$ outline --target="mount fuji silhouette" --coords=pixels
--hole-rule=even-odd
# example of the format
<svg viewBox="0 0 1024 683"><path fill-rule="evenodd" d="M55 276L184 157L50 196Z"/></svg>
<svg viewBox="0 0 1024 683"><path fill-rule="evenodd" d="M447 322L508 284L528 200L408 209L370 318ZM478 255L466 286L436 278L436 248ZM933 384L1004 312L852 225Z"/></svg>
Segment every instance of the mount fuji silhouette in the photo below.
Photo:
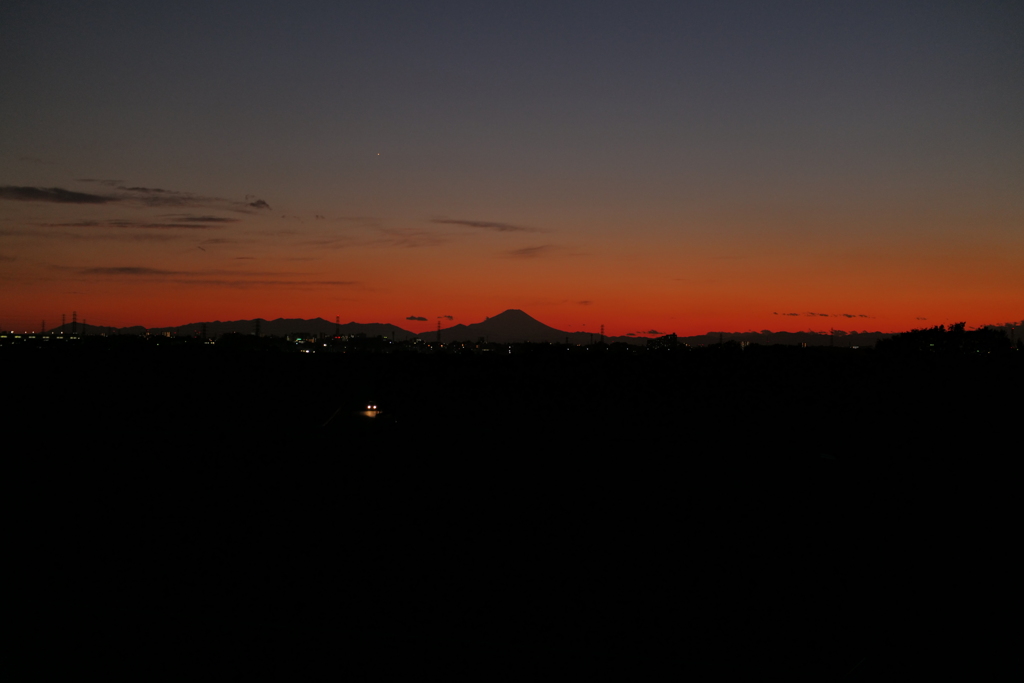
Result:
<svg viewBox="0 0 1024 683"><path fill-rule="evenodd" d="M568 338L571 343L587 343L591 337L590 333L561 331L544 324L519 309L509 309L496 316L489 318L482 322L468 325L460 324L440 330L441 341L445 343L456 341L475 341L482 338L489 342L504 343L535 342L564 342ZM436 332L428 332L419 336L430 341L436 340Z"/></svg>

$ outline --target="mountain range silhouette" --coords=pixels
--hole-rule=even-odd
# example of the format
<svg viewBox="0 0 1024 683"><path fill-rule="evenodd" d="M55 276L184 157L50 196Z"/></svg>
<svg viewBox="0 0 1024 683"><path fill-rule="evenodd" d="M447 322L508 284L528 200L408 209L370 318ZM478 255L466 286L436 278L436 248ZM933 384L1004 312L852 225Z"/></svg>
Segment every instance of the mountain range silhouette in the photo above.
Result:
<svg viewBox="0 0 1024 683"><path fill-rule="evenodd" d="M194 322L179 326L152 328L137 326L119 328L77 324L77 332L89 335L102 334L168 334L182 336L195 336L205 328L207 336L214 337L230 333L255 334L259 322L259 334L280 337L302 333L327 336L364 334L368 337L381 336L402 341L419 338L429 342L437 341L438 330L414 332L389 323L351 323L337 324L319 317L312 319L253 319L249 320ZM442 343L483 340L492 343L565 343L586 345L600 340L597 332L564 331L542 323L520 309L509 309L478 323L453 325L439 330ZM765 332L709 332L705 334L678 338L678 342L694 346L715 344L724 341L744 341L761 344L871 346L878 340L890 337L892 333L874 332L837 332L837 337L817 332ZM634 335L604 337L605 343L645 344L648 337L638 333ZM51 329L51 334L72 333L72 323Z"/></svg>

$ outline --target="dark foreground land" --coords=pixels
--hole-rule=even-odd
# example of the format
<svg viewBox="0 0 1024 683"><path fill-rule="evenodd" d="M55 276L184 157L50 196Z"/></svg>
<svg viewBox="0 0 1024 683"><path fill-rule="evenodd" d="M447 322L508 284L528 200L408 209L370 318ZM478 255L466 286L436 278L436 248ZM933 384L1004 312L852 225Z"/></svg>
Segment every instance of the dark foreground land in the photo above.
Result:
<svg viewBox="0 0 1024 683"><path fill-rule="evenodd" d="M583 675L635 680L663 671L719 681L747 674L835 680L895 680L942 668L947 651L927 635L957 603L958 561L996 537L1008 502L985 491L1017 457L1024 355L1011 349L917 348L861 349L734 346L650 351L537 345L503 353L287 353L279 349L88 339L61 348L0 348L6 376L5 449L17 551L35 607L23 639L43 639L94 667L147 679L289 677L326 660L352 680L453 677L501 680ZM359 414L367 404L380 406L376 418Z"/></svg>

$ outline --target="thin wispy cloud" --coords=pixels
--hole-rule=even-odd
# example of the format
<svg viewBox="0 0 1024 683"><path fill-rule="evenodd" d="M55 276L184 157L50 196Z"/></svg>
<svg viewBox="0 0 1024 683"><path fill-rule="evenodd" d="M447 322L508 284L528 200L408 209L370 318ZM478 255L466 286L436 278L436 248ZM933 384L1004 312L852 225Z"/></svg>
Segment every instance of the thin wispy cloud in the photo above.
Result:
<svg viewBox="0 0 1024 683"><path fill-rule="evenodd" d="M439 218L437 219L432 219L432 223L455 225L491 230L499 232L546 232L542 229L500 222L475 220L453 219Z"/></svg>
<svg viewBox="0 0 1024 683"><path fill-rule="evenodd" d="M866 314L851 314L847 313L839 314L817 313L813 312L797 313L793 312L789 313L785 313L773 312L774 315L789 316L821 317L833 317L856 318L869 318L873 317Z"/></svg>
<svg viewBox="0 0 1024 683"><path fill-rule="evenodd" d="M185 285L238 288L261 287L291 287L305 289L313 289L323 287L350 287L359 285L359 281L313 280L278 280L256 279L181 279L173 280L174 284Z"/></svg>
<svg viewBox="0 0 1024 683"><path fill-rule="evenodd" d="M207 245L223 245L249 243L256 241L254 240L243 240L228 238L207 238L202 241L202 244Z"/></svg>
<svg viewBox="0 0 1024 683"><path fill-rule="evenodd" d="M505 252L507 256L520 259L530 259L539 257L551 251L555 247L552 245L537 245L539 246L526 247Z"/></svg>
<svg viewBox="0 0 1024 683"><path fill-rule="evenodd" d="M450 238L446 235L418 229L380 229L385 237L370 241L369 244L373 244L385 246L417 248L438 246L449 242Z"/></svg>
<svg viewBox="0 0 1024 683"><path fill-rule="evenodd" d="M155 280L178 285L240 288L255 287L287 287L306 288L329 287L349 287L359 285L358 281L306 279L297 279L289 276L300 274L264 272L236 272L221 270L187 271L177 271L138 266L82 267L51 266L56 270L72 271L79 276L86 278L96 277L101 278Z"/></svg>
<svg viewBox="0 0 1024 683"><path fill-rule="evenodd" d="M333 219L348 223L354 223L364 227L380 227L380 219L373 216L340 216Z"/></svg>
<svg viewBox="0 0 1024 683"><path fill-rule="evenodd" d="M416 248L441 246L451 242L459 236L454 233L415 228L390 228L380 226L376 219L365 217L342 217L340 220L352 223L355 230L341 229L314 232L310 238L295 243L299 246L307 246L328 249L344 249L366 247Z"/></svg>
<svg viewBox="0 0 1024 683"><path fill-rule="evenodd" d="M115 187L123 184L124 180L114 179L107 179L85 178L74 179L78 182L101 184L106 186Z"/></svg>
<svg viewBox="0 0 1024 683"><path fill-rule="evenodd" d="M300 246L304 246L317 247L327 249L342 249L381 243L380 239L376 241L356 238L348 235L342 235L340 236L325 237L318 239L306 240L296 243Z"/></svg>

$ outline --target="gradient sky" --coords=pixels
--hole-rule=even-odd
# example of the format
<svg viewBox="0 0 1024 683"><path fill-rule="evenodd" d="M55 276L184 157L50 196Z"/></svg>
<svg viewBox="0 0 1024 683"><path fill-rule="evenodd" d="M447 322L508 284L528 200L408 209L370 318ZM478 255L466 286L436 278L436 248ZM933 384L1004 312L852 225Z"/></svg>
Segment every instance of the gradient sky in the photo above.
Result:
<svg viewBox="0 0 1024 683"><path fill-rule="evenodd" d="M467 324L514 307L560 329L696 334L714 330L899 330L965 320L972 326L1024 318L1024 2L1006 2L251 2L0 2L0 324L7 328L53 327L74 310L91 324L162 326L217 319L300 317L395 323L414 331L432 329L439 315Z"/></svg>

